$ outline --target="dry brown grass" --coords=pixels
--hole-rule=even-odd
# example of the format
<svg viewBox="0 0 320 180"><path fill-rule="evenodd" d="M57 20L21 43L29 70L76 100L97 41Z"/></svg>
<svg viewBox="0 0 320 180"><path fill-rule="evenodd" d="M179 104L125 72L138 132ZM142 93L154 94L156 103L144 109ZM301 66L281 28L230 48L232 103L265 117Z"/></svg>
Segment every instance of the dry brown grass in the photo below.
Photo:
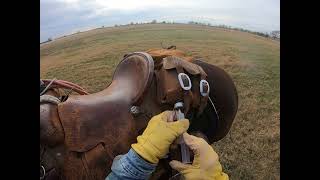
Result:
<svg viewBox="0 0 320 180"><path fill-rule="evenodd" d="M202 57L208 62L216 65L227 71L233 78L237 87L239 95L239 111L229 134L222 140L213 145L220 157L224 169L232 179L280 179L280 126L280 43L275 41L247 33L201 26L181 25L156 25L138 25L123 27L98 29L63 38L40 46L41 68L41 78L57 78L71 81L79 84L91 92L95 92L104 89L110 81L115 67L125 53L136 51L144 51L150 48L159 48L161 42L171 45L175 45L181 50L185 51L194 56Z"/></svg>

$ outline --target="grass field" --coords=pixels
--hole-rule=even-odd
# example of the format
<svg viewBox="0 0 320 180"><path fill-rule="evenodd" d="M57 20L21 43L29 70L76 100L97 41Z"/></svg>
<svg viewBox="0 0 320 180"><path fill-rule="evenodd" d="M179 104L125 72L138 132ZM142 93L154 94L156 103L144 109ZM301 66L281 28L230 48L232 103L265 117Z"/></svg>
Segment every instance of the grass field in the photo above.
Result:
<svg viewBox="0 0 320 180"><path fill-rule="evenodd" d="M114 69L125 53L136 51L144 51L150 48L161 48L161 42L168 45L176 45L178 49L188 52L193 56L202 57L208 62L217 65L229 73L235 82L239 95L239 110L230 132L223 140L213 144L220 157L224 169L232 179L280 179L280 42L271 40L247 33L202 26L163 24L150 24L98 29L65 37L40 46L40 52L41 78L57 78L74 82L82 86L90 92L96 92L105 88L111 80Z"/></svg>

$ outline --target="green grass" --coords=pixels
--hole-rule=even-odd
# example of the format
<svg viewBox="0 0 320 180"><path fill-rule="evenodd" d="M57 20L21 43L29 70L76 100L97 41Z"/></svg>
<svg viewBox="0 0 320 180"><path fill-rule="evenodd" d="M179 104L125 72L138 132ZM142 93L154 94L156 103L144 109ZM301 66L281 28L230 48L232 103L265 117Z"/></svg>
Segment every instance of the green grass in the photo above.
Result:
<svg viewBox="0 0 320 180"><path fill-rule="evenodd" d="M280 56L280 43L272 40L247 33L193 25L156 25L136 25L124 27L98 29L63 38L40 46L41 68L41 78L57 78L74 82L84 87L90 92L96 92L105 88L111 80L114 69L122 58L124 54L135 51L145 51L151 48L161 48L161 42L168 45L176 45L178 49L185 51L196 57L203 57L206 61L222 68L230 74L236 85L239 95L239 110L230 132L225 138L212 145L220 156L220 160L224 169L232 179L280 179Z"/></svg>

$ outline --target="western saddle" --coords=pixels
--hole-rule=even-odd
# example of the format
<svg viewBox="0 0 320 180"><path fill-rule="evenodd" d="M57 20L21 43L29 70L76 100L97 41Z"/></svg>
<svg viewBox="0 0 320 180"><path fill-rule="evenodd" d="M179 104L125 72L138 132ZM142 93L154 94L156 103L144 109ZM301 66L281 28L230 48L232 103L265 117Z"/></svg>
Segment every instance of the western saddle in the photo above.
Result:
<svg viewBox="0 0 320 180"><path fill-rule="evenodd" d="M233 81L228 77L221 80L231 81L227 87L232 89L227 96L222 97L233 100L232 108L224 112L222 104L221 109L226 115L218 115L218 111L212 111L211 106L213 102L207 105L208 98L218 96L212 92L213 88L210 89L210 95L202 96L199 90L201 80L208 80L210 83L210 78L200 65L193 63L190 57L183 59L183 54L173 55L178 50L166 50L166 51L154 49L146 52L137 52L125 55L123 59L116 68L110 85L104 90L93 94L85 95L78 95L70 96L66 101L59 103L56 109L50 110L56 113L55 117L49 116L42 115L41 123L46 122L40 127L47 126L56 126L48 129L58 129L57 132L63 132L63 137L59 133L56 138L54 133L45 138L61 139L60 144L49 147L47 148L55 152L59 149L63 149L63 162L60 167L56 167L56 171L60 170L62 175L62 179L104 179L110 171L114 157L120 154L125 154L136 140L137 136L142 133L151 117L165 110L171 110L175 102L179 101L183 101L185 105L185 115L190 119L191 123L190 129L194 132L202 132L205 138L207 137L210 143L216 135L211 131L207 131L209 127L223 128L223 135L218 138L224 137L229 130L237 110L237 96ZM188 74L192 83L192 88L188 91L181 89L177 76L179 72ZM152 179L167 178L164 171L157 177L153 176ZM53 120L61 122L58 128L57 123L46 123ZM215 121L227 121L227 126L219 122L209 123ZM219 116L230 118L227 120L218 120ZM219 103L223 103L226 99L221 99ZM46 140L41 141L45 147ZM209 115L204 116L205 113L209 113Z"/></svg>

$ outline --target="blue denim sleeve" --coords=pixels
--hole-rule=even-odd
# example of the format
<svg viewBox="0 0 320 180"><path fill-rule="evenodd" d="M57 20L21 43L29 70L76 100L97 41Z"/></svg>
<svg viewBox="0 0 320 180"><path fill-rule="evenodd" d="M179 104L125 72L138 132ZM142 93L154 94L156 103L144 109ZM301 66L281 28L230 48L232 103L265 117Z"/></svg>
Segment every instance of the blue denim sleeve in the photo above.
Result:
<svg viewBox="0 0 320 180"><path fill-rule="evenodd" d="M142 158L132 149L128 152L128 153L124 155L120 155L114 158L113 163L111 169L112 172L106 177L106 180L143 180L148 179L151 174L155 169L156 168L156 164L152 164L147 162Z"/></svg>

